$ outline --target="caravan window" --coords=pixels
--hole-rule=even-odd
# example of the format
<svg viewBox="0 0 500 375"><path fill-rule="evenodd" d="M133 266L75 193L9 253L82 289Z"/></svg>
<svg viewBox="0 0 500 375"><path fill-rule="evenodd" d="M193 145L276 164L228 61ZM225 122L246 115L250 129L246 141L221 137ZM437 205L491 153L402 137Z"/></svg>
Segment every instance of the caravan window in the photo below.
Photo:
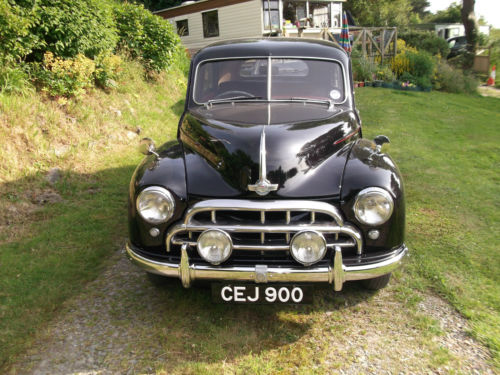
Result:
<svg viewBox="0 0 500 375"><path fill-rule="evenodd" d="M294 24L299 21L303 20L307 17L306 12L306 2L294 1L283 1L283 15L285 20L292 24Z"/></svg>
<svg viewBox="0 0 500 375"><path fill-rule="evenodd" d="M219 36L219 32L218 11L216 10L208 12L202 13L203 27L203 33L205 38L214 37L215 37Z"/></svg>
<svg viewBox="0 0 500 375"><path fill-rule="evenodd" d="M182 20L176 21L177 34L180 36L188 36L189 34L188 21L189 20L186 19Z"/></svg>
<svg viewBox="0 0 500 375"><path fill-rule="evenodd" d="M320 28L331 27L330 15L331 17L330 3L320 2L309 2L309 12L312 19L312 26Z"/></svg>
<svg viewBox="0 0 500 375"><path fill-rule="evenodd" d="M305 1L307 0L283 0L283 21L285 26L290 25L297 25L299 22L301 27L309 27L322 28L339 27L341 26L342 2L337 2L325 0ZM266 0L264 0L264 12L266 9Z"/></svg>
<svg viewBox="0 0 500 375"><path fill-rule="evenodd" d="M263 13L264 29L268 30L271 29L280 29L279 4L279 0L263 0Z"/></svg>

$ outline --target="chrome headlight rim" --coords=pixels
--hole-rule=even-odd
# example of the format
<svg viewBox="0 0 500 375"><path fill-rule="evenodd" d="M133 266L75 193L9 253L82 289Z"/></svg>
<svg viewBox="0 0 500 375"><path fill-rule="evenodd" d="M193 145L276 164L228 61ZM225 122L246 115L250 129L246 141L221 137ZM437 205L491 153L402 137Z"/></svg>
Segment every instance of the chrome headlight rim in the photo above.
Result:
<svg viewBox="0 0 500 375"><path fill-rule="evenodd" d="M198 237L197 243L196 246L198 253L204 260L213 265L219 265L227 260L232 255L233 249L233 244L231 236L226 232L222 230L214 228L215 229L208 229L202 232ZM208 259L203 255L201 250L200 249L200 240L207 232L217 232L222 234L228 241L230 249L226 256L224 257L219 261L214 262Z"/></svg>
<svg viewBox="0 0 500 375"><path fill-rule="evenodd" d="M136 209L141 218L145 221L151 224L161 224L166 222L171 219L174 213L175 209L175 200L171 192L167 189L160 186L151 186L142 190L138 195L136 199ZM141 200L141 196L147 193L151 193L151 192L159 194L160 196L168 202L169 208L166 217L159 219L155 219L144 216L140 207Z"/></svg>
<svg viewBox="0 0 500 375"><path fill-rule="evenodd" d="M290 253L295 261L305 266L310 266L319 262L324 258L327 252L327 243L325 238L322 233L312 230L303 230L298 232L292 237L292 238L290 242ZM320 237L321 241L322 239L324 249L321 255L316 261L310 262L304 262L296 257L294 252L292 248L294 241L299 235L302 235L306 233L312 233Z"/></svg>
<svg viewBox="0 0 500 375"><path fill-rule="evenodd" d="M357 220L362 224L367 225L372 227L376 227L381 225L387 222L391 217L394 210L394 200L391 194L386 190L382 188L376 187L370 187L362 190L357 194L353 208L354 213ZM365 198L371 194L376 194L386 199L389 205L389 210L385 217L381 220L376 222L369 222L365 220L360 216L359 212L361 200Z"/></svg>

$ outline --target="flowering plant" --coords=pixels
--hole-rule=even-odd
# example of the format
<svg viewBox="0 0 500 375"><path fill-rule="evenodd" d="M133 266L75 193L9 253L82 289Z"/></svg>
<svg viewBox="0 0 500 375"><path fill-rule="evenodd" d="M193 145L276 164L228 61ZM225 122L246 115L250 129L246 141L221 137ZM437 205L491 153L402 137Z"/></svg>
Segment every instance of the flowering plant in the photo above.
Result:
<svg viewBox="0 0 500 375"><path fill-rule="evenodd" d="M55 57L52 52L46 52L42 63L35 68L33 72L34 78L36 83L42 86L42 91L53 97L58 97L62 96L67 97L75 96L77 97L83 94L86 88L90 88L93 84L93 74L96 68L94 61L80 54L70 59L64 59L59 57Z"/></svg>

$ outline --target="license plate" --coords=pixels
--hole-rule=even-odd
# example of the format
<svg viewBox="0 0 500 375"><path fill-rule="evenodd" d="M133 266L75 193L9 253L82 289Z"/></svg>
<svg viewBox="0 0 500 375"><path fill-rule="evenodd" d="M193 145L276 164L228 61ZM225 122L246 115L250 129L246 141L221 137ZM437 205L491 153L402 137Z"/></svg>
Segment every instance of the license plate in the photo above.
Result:
<svg viewBox="0 0 500 375"><path fill-rule="evenodd" d="M214 301L218 303L261 304L307 304L312 303L312 287L308 286L286 285L247 284L240 284L238 285L232 284L212 283L212 297Z"/></svg>

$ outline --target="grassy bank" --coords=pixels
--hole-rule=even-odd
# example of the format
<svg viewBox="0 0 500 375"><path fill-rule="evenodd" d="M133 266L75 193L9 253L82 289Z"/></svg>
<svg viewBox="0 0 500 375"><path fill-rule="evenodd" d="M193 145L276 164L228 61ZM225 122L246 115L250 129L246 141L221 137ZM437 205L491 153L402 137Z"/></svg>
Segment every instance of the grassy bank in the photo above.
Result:
<svg viewBox="0 0 500 375"><path fill-rule="evenodd" d="M105 265L109 256L121 246L126 236L126 200L128 183L134 167L141 158L136 149L139 139L144 135L163 142L175 136L179 112L183 104L184 76L172 71L154 84L143 81L143 69L135 63L127 63L119 89L108 94L99 90L92 91L81 101L71 100L64 106L33 93L25 97L0 95L0 175L2 179L0 187L0 365L27 346L35 333L59 310L63 301L79 292L84 284L98 275ZM45 178L50 168L59 168L59 181L52 185Z"/></svg>
<svg viewBox="0 0 500 375"><path fill-rule="evenodd" d="M401 288L411 293L410 289L431 288L447 298L472 324L472 334L488 345L493 352L496 363L500 365L500 274L498 270L500 266L498 233L500 220L499 208L500 180L498 172L500 164L500 149L498 142L500 131L499 99L493 98L474 97L434 92L426 94L363 89L358 91L358 102L364 121L364 136L371 137L381 133L388 135L393 143L389 150L404 175L407 197L407 241L412 253Z"/></svg>
<svg viewBox="0 0 500 375"><path fill-rule="evenodd" d="M500 121L497 99L438 93L422 93L363 88L356 93L364 124L364 135L369 138L379 134L387 134L393 143L387 148L405 176L408 210L408 242L412 255L404 271L398 274L390 289L399 300L399 305L391 300L391 294L374 295L349 286L342 294L333 295L329 289L319 290L314 306L294 309L230 307L211 304L208 291L174 289L153 292L154 299L163 313L154 316L153 325L134 336L133 350L144 350L144 358L149 358L148 347L160 342L166 357L155 357L148 363L156 369L174 373L214 373L242 371L248 373L333 372L358 359L357 352L346 352L337 357L339 342L354 348L359 344L349 342L351 336L367 345L384 345L370 341L380 329L389 332L408 329L418 332L416 346L425 354L417 353L415 372L431 371L458 360L431 339L441 332L436 323L416 310L421 291L430 288L447 298L471 322L473 334L492 349L498 366L500 294L498 268L498 190L499 147L497 143ZM126 196L130 175L141 157L134 148L141 136L150 136L160 143L174 137L183 102L184 81L180 74L174 73L154 84L144 82L139 67L127 63L127 71L119 90L111 94L95 91L81 101L62 106L33 95L26 97L0 96L1 181L0 290L0 366L29 345L35 333L60 311L62 302L81 291L83 285L97 276L126 237ZM128 325L133 317L151 318L147 300L143 295L123 293L122 305L113 307L119 325ZM396 353L380 353L395 372L404 370ZM62 169L61 179L53 186L45 180L46 171L54 167ZM389 306L410 307L410 313L389 313ZM40 203L45 194L46 200L59 196L62 202ZM128 311L132 318L119 320ZM141 127L140 136L133 135Z"/></svg>

